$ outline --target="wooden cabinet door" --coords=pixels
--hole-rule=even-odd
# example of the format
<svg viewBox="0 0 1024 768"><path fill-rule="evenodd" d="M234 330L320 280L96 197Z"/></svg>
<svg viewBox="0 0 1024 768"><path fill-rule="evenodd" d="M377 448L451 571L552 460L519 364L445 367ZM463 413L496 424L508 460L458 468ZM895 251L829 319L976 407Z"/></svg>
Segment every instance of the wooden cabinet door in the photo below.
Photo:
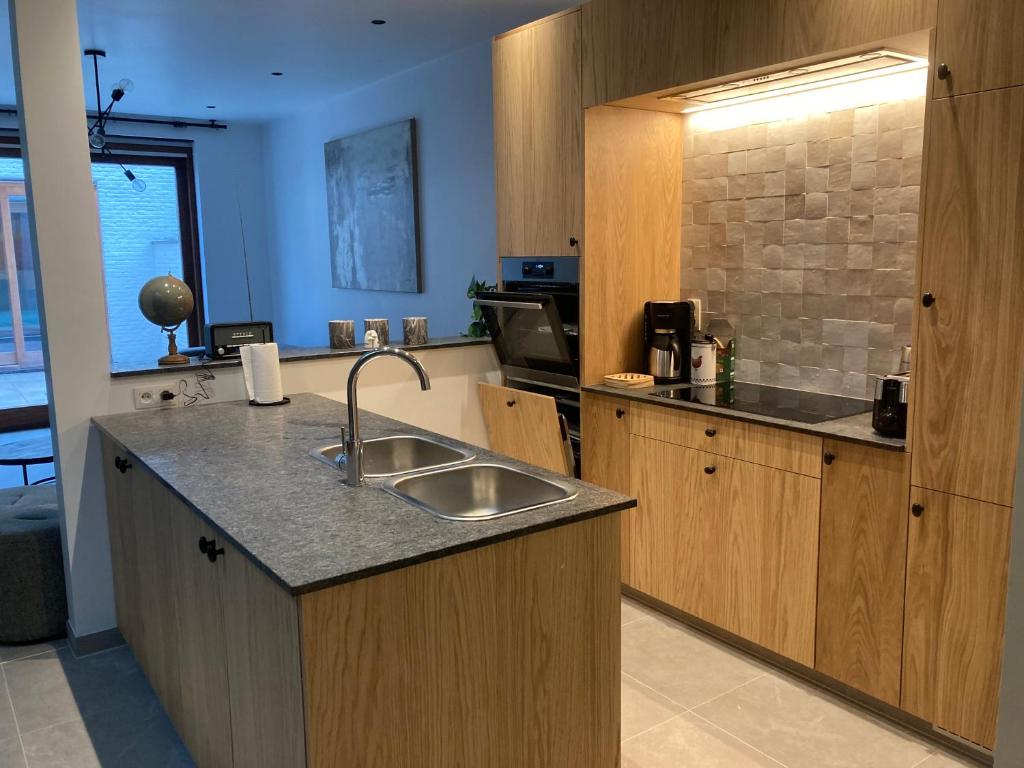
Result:
<svg viewBox="0 0 1024 768"><path fill-rule="evenodd" d="M711 589L710 620L729 631L805 665L813 666L819 529L818 519L820 484L818 479L732 459L708 456L715 473L707 478L717 487L716 504L723 518L717 549L709 549L710 556L720 560L723 574L720 585Z"/></svg>
<svg viewBox="0 0 1024 768"><path fill-rule="evenodd" d="M581 403L581 476L583 480L628 495L630 491L630 422L629 401L582 392ZM622 582L632 584L630 573L631 529L635 512L628 510L620 516L620 541L621 549L620 562Z"/></svg>
<svg viewBox="0 0 1024 768"><path fill-rule="evenodd" d="M132 514L131 477L127 472L120 472L121 463L127 455L121 447L105 436L101 440L101 446L106 496L109 540L110 544L118 627L128 644L134 648L142 635L138 587L138 551L135 544L134 518Z"/></svg>
<svg viewBox="0 0 1024 768"><path fill-rule="evenodd" d="M580 84L581 38L579 11L575 11L511 32L494 40L493 49L494 121L498 256L543 256L578 255L579 247L569 242L583 237L583 120Z"/></svg>
<svg viewBox="0 0 1024 768"><path fill-rule="evenodd" d="M900 704L907 533L907 501L909 493L909 457L904 453L827 439L824 445L825 465L822 472L815 669L896 707Z"/></svg>
<svg viewBox="0 0 1024 768"><path fill-rule="evenodd" d="M1024 365L1024 202L1024 87L938 100L932 103L926 157L926 186L923 192L922 255L921 288L927 308L920 307L914 365L915 405L912 469L914 485L1008 506L1012 503Z"/></svg>
<svg viewBox="0 0 1024 768"><path fill-rule="evenodd" d="M928 29L936 25L936 0L818 0L785 0L783 60L787 61L881 41L888 38Z"/></svg>
<svg viewBox="0 0 1024 768"><path fill-rule="evenodd" d="M725 574L721 557L717 554L722 545L722 512L716 503L713 479L704 473L704 467L710 466L711 456L698 451L633 435L631 439L631 492L638 500L638 506L632 513L629 585L674 607L712 622L712 591L719 589Z"/></svg>
<svg viewBox="0 0 1024 768"><path fill-rule="evenodd" d="M712 56L711 41L715 38L707 33L714 21L713 3L676 0L592 0L583 6L583 104L588 107L699 81L708 77L708 61Z"/></svg>
<svg viewBox="0 0 1024 768"><path fill-rule="evenodd" d="M911 490L912 514L909 522L903 672L902 709L966 739L992 749L995 743L1005 613L1011 509L915 487Z"/></svg>
<svg viewBox="0 0 1024 768"><path fill-rule="evenodd" d="M935 80L932 92L934 98L995 89L1024 84L1024 47L1021 43L1024 38L1024 5L1018 0L987 0L983 5L974 0L939 0L934 61L948 65L951 75L945 80Z"/></svg>
<svg viewBox="0 0 1024 768"><path fill-rule="evenodd" d="M174 600L177 623L176 634L172 636L178 652L181 710L176 725L194 761L200 766L220 767L233 765L229 683L227 667L225 621L221 588L224 577L224 556L212 563L198 548L199 539L216 540L214 532L176 498L161 488L154 496L154 513L169 521L168 537L164 545L170 550L174 563L174 571L170 576L168 595ZM154 612L164 611L161 605Z"/></svg>
<svg viewBox="0 0 1024 768"><path fill-rule="evenodd" d="M569 475L573 474L573 457L568 435L564 430L553 397L480 382L477 386L491 450L551 471Z"/></svg>

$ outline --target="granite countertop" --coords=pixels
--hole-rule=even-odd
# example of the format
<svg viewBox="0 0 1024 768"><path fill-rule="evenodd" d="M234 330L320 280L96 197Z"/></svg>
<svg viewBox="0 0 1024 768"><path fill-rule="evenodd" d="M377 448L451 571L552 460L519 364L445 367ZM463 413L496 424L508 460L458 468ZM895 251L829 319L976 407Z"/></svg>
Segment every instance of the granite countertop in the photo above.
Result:
<svg viewBox="0 0 1024 768"><path fill-rule="evenodd" d="M190 357L188 364L169 366L158 366L154 360L112 362L111 367L111 378L131 376L188 371L198 368L223 368L241 365L240 358L214 359L203 357ZM352 357L362 355L367 349L362 345L358 345L353 348L344 350L327 347L306 347L280 346L279 357L282 363L318 359ZM434 338L424 345L412 346L394 343L389 346L414 352L418 351L485 344L491 344L491 338L475 338L460 336Z"/></svg>
<svg viewBox="0 0 1024 768"><path fill-rule="evenodd" d="M382 479L368 479L365 486L352 488L344 484L341 471L309 456L311 450L340 442L344 404L307 392L292 396L289 406L253 408L243 401L97 417L92 422L124 447L138 463L148 468L174 493L292 594L301 594L589 518L634 507L635 500L580 481L572 481L579 491L576 499L487 521L457 522L439 519L385 492ZM401 434L430 436L446 444L474 451L476 459L525 468L520 462L366 411L360 411L362 438ZM534 467L528 467L531 473L566 480Z"/></svg>
<svg viewBox="0 0 1024 768"><path fill-rule="evenodd" d="M670 399L654 396L653 392L670 388L666 386L630 390L602 385L582 386L583 391L659 406L708 413L716 416L772 426L828 438L835 438L896 451L906 451L906 439L888 438L875 433L872 427L872 415L870 411L814 424L727 409L723 407Z"/></svg>

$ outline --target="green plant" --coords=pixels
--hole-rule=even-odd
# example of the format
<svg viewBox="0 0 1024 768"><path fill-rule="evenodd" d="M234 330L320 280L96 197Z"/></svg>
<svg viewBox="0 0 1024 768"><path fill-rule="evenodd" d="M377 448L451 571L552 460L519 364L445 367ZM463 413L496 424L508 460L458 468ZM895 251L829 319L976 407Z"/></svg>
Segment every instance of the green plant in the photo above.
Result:
<svg viewBox="0 0 1024 768"><path fill-rule="evenodd" d="M490 335L489 334L486 324L483 319L482 310L474 304L472 311L472 320L467 330L463 335L473 338L482 338ZM478 291L495 291L498 286L489 284L484 281L478 281L474 274L470 282L467 292L467 298L474 300Z"/></svg>

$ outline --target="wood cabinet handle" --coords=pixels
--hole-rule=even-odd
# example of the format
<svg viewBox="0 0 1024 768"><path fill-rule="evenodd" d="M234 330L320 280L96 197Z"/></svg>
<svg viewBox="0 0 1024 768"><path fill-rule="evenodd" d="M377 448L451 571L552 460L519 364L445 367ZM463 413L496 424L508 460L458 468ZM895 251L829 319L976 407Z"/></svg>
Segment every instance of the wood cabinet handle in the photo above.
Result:
<svg viewBox="0 0 1024 768"><path fill-rule="evenodd" d="M939 63L936 68L936 74L939 80L946 80L950 77L951 73L949 66L945 63Z"/></svg>
<svg viewBox="0 0 1024 768"><path fill-rule="evenodd" d="M924 505L917 503L913 503L911 509L912 515L917 518L919 518L923 515L924 509Z"/></svg>
<svg viewBox="0 0 1024 768"><path fill-rule="evenodd" d="M932 293L927 292L922 295L921 303L923 307L928 308L934 305L936 299Z"/></svg>
<svg viewBox="0 0 1024 768"><path fill-rule="evenodd" d="M716 468L713 464L704 468L704 473L708 475L712 475L716 473Z"/></svg>
<svg viewBox="0 0 1024 768"><path fill-rule="evenodd" d="M578 244L578 240L575 236L570 236L568 240L569 246L575 248Z"/></svg>
<svg viewBox="0 0 1024 768"><path fill-rule="evenodd" d="M704 430L705 435L710 438L714 437L717 433L716 429L712 427L709 427Z"/></svg>
<svg viewBox="0 0 1024 768"><path fill-rule="evenodd" d="M115 455L114 462L114 467L124 475L128 470L132 468L132 464L126 459Z"/></svg>
<svg viewBox="0 0 1024 768"><path fill-rule="evenodd" d="M224 554L224 548L217 548L215 539L208 539L204 536L201 536L198 541L199 551L207 556L208 560L212 563L216 562L217 557Z"/></svg>
<svg viewBox="0 0 1024 768"><path fill-rule="evenodd" d="M507 407L511 408L515 406L516 402L515 400L508 400L506 403Z"/></svg>
<svg viewBox="0 0 1024 768"><path fill-rule="evenodd" d="M825 452L823 456L823 460L825 465L831 465L834 461L836 457L834 453L830 452Z"/></svg>
<svg viewBox="0 0 1024 768"><path fill-rule="evenodd" d="M617 408L615 412L616 418L621 419L624 417L625 413L624 409L620 408Z"/></svg>

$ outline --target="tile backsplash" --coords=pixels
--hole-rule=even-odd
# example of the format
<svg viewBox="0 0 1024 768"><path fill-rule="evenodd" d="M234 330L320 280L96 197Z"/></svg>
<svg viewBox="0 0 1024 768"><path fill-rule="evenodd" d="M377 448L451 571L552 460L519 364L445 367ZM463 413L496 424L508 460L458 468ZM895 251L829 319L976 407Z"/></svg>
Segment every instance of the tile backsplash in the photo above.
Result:
<svg viewBox="0 0 1024 768"><path fill-rule="evenodd" d="M681 296L702 298L706 320L723 317L731 321L737 336L737 380L858 397L873 397L873 375L891 373L902 345L910 344L917 240L924 96L803 117L718 130L703 130L690 115L684 129Z"/></svg>

